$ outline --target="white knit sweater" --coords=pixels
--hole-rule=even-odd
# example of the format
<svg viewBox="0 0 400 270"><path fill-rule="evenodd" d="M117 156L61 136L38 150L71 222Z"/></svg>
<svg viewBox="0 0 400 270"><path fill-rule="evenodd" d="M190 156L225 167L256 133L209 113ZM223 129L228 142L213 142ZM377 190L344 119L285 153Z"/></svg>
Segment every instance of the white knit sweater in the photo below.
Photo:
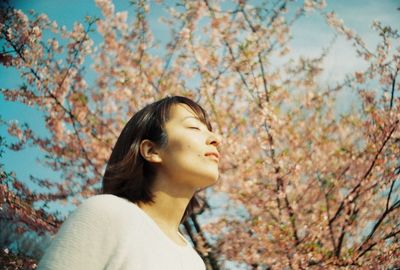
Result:
<svg viewBox="0 0 400 270"><path fill-rule="evenodd" d="M79 206L66 220L46 251L38 266L38 270L118 270L205 270L205 265L201 258L186 239L186 246L179 245L169 238L147 214L135 204L117 196L103 194L91 197Z"/></svg>

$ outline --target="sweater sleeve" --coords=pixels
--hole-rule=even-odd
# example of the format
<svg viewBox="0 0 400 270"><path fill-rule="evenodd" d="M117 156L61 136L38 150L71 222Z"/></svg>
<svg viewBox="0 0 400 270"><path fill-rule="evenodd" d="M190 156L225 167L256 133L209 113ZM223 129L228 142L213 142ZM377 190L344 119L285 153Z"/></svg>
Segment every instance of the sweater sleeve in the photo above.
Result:
<svg viewBox="0 0 400 270"><path fill-rule="evenodd" d="M96 270L105 269L114 249L116 248L117 240L116 234L118 230L115 226L115 222L112 222L112 211L111 207L104 198L95 196L87 200L76 209L65 221L47 249L38 266L38 270L65 270L69 269L80 270Z"/></svg>

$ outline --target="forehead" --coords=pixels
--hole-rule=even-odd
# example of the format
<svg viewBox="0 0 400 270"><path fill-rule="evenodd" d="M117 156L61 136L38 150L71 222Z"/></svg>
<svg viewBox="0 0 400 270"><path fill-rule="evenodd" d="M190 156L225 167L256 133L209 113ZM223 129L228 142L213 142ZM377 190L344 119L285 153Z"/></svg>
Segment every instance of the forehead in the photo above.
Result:
<svg viewBox="0 0 400 270"><path fill-rule="evenodd" d="M194 110L188 105L181 103L177 104L173 104L170 109L169 116L169 118L165 124L168 126L182 125L186 122L188 122L197 121L203 125L205 125L208 130L212 131L212 129L211 124L210 126L208 122L202 122L208 120L204 119L203 119L202 115L198 116Z"/></svg>
<svg viewBox="0 0 400 270"><path fill-rule="evenodd" d="M197 115L188 105L182 104L176 104L171 107L170 113L170 117L169 121L176 121L181 122L187 119L199 119Z"/></svg>

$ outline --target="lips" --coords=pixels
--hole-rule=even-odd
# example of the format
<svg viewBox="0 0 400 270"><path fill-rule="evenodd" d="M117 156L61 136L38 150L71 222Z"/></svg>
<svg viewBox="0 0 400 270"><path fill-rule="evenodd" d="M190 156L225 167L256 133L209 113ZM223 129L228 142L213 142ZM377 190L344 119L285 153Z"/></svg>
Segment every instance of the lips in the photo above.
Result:
<svg viewBox="0 0 400 270"><path fill-rule="evenodd" d="M206 156L212 156L216 158L218 161L220 156L219 153L215 152L209 152L204 155Z"/></svg>

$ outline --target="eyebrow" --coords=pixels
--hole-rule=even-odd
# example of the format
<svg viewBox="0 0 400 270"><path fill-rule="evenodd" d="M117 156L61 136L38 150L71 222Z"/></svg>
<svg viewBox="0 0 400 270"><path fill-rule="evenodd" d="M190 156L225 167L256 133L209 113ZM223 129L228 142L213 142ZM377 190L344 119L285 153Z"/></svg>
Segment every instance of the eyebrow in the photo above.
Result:
<svg viewBox="0 0 400 270"><path fill-rule="evenodd" d="M193 118L201 122L201 121L198 117L194 116L186 116L188 117L184 117L182 120L182 123L185 119L189 118Z"/></svg>
<svg viewBox="0 0 400 270"><path fill-rule="evenodd" d="M203 125L207 127L207 129L209 129L207 124L200 119L199 117L195 116L187 116L183 118L182 121L182 122L186 119L191 118L195 119L201 123Z"/></svg>
<svg viewBox="0 0 400 270"><path fill-rule="evenodd" d="M206 126L207 129L211 131L213 129L209 129L208 125L202 121L201 120L199 117L195 116L187 116L183 118L182 121L182 123L185 119L192 118L193 118L199 121L199 123L200 121L202 125Z"/></svg>

